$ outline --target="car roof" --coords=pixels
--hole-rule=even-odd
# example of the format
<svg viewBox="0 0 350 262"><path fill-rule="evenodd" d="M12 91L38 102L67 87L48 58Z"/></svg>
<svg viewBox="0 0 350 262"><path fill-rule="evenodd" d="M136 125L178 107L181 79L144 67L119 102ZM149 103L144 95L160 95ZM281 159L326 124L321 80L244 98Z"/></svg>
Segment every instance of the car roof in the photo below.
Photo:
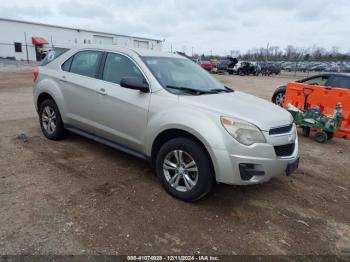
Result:
<svg viewBox="0 0 350 262"><path fill-rule="evenodd" d="M312 75L308 77L304 78L305 79L316 77L321 76L341 76L350 77L350 73L345 73L329 72L325 72L327 73L322 73L314 75Z"/></svg>
<svg viewBox="0 0 350 262"><path fill-rule="evenodd" d="M75 51L91 49L104 51L111 51L127 53L135 53L140 56L143 57L168 57L186 59L184 56L182 56L168 52L157 51L148 49L138 48L121 47L117 45L100 45L88 44L90 45L75 46L69 49L74 50L76 50Z"/></svg>

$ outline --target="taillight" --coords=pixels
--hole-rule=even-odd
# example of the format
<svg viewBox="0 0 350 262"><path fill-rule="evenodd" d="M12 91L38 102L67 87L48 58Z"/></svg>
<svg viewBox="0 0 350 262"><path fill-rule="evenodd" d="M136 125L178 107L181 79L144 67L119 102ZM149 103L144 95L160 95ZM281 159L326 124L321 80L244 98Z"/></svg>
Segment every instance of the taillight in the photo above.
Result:
<svg viewBox="0 0 350 262"><path fill-rule="evenodd" d="M36 67L33 72L33 82L35 82L39 74L39 69Z"/></svg>

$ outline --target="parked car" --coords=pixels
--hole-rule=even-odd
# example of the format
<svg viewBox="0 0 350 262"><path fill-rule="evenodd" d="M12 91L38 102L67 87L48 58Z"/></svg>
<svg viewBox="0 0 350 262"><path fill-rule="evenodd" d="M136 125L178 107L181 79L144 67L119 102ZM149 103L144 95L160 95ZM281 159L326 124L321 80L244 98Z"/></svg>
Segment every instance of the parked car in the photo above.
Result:
<svg viewBox="0 0 350 262"><path fill-rule="evenodd" d="M260 72L260 67L257 63L244 61L238 61L233 65L235 66L229 66L228 70L229 74L237 74L241 76L250 75L258 75Z"/></svg>
<svg viewBox="0 0 350 262"><path fill-rule="evenodd" d="M186 58L175 54L158 52L144 49L128 49L114 46L104 50L101 46L88 45L90 47L74 48L34 70L34 104L38 113L42 132L48 139L59 140L64 138L67 130L97 141L140 158L149 160L166 191L183 201L195 201L208 193L215 182L236 185L248 185L266 182L275 176L292 173L298 167L298 138L292 116L285 110L264 100L226 87L199 66Z"/></svg>
<svg viewBox="0 0 350 262"><path fill-rule="evenodd" d="M268 63L261 63L260 66L261 70L261 74L269 76L273 74L277 75L280 74L281 70L280 66L276 65L278 64Z"/></svg>
<svg viewBox="0 0 350 262"><path fill-rule="evenodd" d="M350 62L342 62L340 65L340 71L346 73L350 73Z"/></svg>
<svg viewBox="0 0 350 262"><path fill-rule="evenodd" d="M261 72L261 68L259 64L260 63L254 62L250 62L249 65L249 74L256 75L256 76L260 74Z"/></svg>
<svg viewBox="0 0 350 262"><path fill-rule="evenodd" d="M350 89L350 74L344 73L323 73L325 74L320 74L306 78L296 81L296 82L308 84L313 85L324 86L342 88ZM275 91L272 97L272 102L282 107L284 103L284 101L286 90L286 85L282 85L284 86L279 86Z"/></svg>
<svg viewBox="0 0 350 262"><path fill-rule="evenodd" d="M231 62L230 60L224 59L222 61L221 59L217 65L217 72L219 73L223 73L227 72L229 65Z"/></svg>
<svg viewBox="0 0 350 262"><path fill-rule="evenodd" d="M199 62L201 67L206 70L209 71L211 71L213 67L211 62L209 61L201 61Z"/></svg>

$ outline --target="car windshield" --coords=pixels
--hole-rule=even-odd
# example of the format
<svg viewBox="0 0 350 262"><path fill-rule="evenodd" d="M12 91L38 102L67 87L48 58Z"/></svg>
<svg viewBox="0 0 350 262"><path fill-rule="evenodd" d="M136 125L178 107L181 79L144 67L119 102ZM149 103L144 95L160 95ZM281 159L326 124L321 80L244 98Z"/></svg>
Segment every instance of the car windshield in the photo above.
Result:
<svg viewBox="0 0 350 262"><path fill-rule="evenodd" d="M158 57L142 57L142 59L162 86L171 92L176 94L187 93L198 94L206 94L224 92L233 92L224 86L217 80L208 73L197 64L192 61L186 59L180 58Z"/></svg>

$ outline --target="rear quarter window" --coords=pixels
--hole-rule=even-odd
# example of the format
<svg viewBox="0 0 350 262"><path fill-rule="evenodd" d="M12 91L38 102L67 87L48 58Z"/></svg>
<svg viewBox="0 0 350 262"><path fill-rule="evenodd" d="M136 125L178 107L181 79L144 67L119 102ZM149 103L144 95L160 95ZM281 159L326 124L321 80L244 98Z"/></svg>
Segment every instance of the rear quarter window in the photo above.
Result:
<svg viewBox="0 0 350 262"><path fill-rule="evenodd" d="M53 47L55 48L51 48L47 50L46 49L46 54L44 59L41 64L41 66L44 66L55 60L57 58L69 50L68 48L63 48Z"/></svg>

